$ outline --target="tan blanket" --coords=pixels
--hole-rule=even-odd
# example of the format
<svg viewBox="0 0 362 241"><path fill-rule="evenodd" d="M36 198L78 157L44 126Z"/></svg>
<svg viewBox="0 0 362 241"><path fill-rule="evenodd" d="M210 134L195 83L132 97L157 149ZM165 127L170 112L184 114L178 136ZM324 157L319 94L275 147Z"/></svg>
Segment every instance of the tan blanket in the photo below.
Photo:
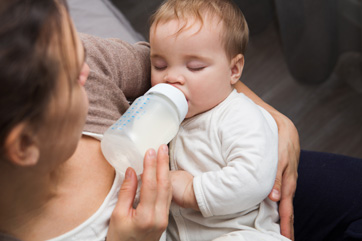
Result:
<svg viewBox="0 0 362 241"><path fill-rule="evenodd" d="M84 34L79 34L86 50L86 61L90 67L91 71L88 80L85 85L89 100L89 109L84 131L101 134L111 125L126 111L129 106L129 102L146 92L150 87L150 71L149 46L147 42L142 42L132 45L121 40L115 39L104 39Z"/></svg>

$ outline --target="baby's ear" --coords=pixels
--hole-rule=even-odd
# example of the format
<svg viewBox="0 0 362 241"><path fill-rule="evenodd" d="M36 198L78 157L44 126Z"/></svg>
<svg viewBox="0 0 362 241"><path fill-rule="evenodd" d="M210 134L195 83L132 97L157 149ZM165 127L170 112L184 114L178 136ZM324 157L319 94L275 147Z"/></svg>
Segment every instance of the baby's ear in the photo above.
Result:
<svg viewBox="0 0 362 241"><path fill-rule="evenodd" d="M10 131L5 140L5 154L8 160L13 164L20 166L31 166L36 165L39 159L40 152L35 137L28 127L26 123L18 124Z"/></svg>
<svg viewBox="0 0 362 241"><path fill-rule="evenodd" d="M243 70L244 64L244 56L241 54L237 54L231 61L231 67L230 65L231 71L231 85L234 85L240 78Z"/></svg>

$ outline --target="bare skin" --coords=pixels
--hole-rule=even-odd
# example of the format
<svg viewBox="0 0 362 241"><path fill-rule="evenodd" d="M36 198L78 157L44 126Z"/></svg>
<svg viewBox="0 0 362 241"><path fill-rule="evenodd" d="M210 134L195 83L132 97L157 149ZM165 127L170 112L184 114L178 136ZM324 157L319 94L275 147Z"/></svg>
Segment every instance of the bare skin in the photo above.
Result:
<svg viewBox="0 0 362 241"><path fill-rule="evenodd" d="M108 193L113 183L114 177L114 171L104 158L100 151L99 141L93 139L88 137L83 137L80 141L76 151L67 162L62 165L55 171L46 175L23 173L22 177L28 179L25 183L18 179L14 181L12 186L8 185L3 185L0 187L1 193L9 193L1 199L1 207L8 207L1 210L0 227L6 227L7 233L12 234L16 237L26 240L45 240L62 234L72 229L82 223L88 218L100 207ZM6 183L5 180L10 180L10 176L16 177L21 175L18 174L19 168L14 168L14 172L8 172L8 175L1 175L1 183ZM28 200L22 203L20 200ZM45 188L40 188L42 184ZM16 189L16 193L12 192ZM17 186L15 189L13 185Z"/></svg>

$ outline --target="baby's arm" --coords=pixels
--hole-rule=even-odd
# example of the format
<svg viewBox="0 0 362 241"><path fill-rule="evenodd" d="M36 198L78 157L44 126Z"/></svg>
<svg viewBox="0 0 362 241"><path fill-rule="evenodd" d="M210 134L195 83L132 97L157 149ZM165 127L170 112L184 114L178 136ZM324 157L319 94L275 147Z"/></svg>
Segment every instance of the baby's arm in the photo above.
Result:
<svg viewBox="0 0 362 241"><path fill-rule="evenodd" d="M266 103L246 86L240 81L238 81L235 86L238 92L243 92L257 104L265 108L273 117L277 122L279 133L279 159L277 175L272 192L269 194L269 198L275 201L280 201L279 206L281 229L281 233L287 237L293 239L293 215L293 199L296 188L297 179L298 175L297 171L299 163L300 147L298 131L291 120Z"/></svg>
<svg viewBox="0 0 362 241"><path fill-rule="evenodd" d="M193 186L198 206L204 217L237 213L243 211L248 210L263 201L268 195L273 185L277 167L277 128L275 123L271 116L264 110L262 111L253 104L234 102L229 109L220 115L221 117L218 121L218 135L221 146L221 152L226 165L221 169L216 171L206 172L194 177ZM239 108L243 105L243 109Z"/></svg>

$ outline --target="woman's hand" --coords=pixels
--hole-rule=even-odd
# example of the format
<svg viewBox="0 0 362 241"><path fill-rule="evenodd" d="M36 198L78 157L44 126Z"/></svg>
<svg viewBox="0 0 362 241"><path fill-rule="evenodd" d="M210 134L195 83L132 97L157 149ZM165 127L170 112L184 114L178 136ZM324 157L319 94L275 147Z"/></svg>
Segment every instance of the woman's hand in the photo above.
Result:
<svg viewBox="0 0 362 241"><path fill-rule="evenodd" d="M148 241L159 240L168 223L169 210L172 197L172 188L170 179L169 164L168 149L166 145L162 145L158 151L157 160L155 150L148 150L144 159L144 171L142 177L142 183L140 197L140 201L136 209L132 207L137 187L137 179L135 171L131 168L127 169L124 181L120 190L118 202L113 212L107 236L107 240L146 240Z"/></svg>
<svg viewBox="0 0 362 241"><path fill-rule="evenodd" d="M277 174L273 189L269 195L270 199L277 202L280 201L279 205L279 209L281 232L282 235L290 239L294 240L294 229L293 200L296 187L298 174L297 173L300 153L299 136L297 130L292 122L286 117L278 112L273 115L278 125L279 133L279 157Z"/></svg>
<svg viewBox="0 0 362 241"><path fill-rule="evenodd" d="M193 179L194 177L189 173L185 171L177 170L179 171L171 171L171 178L173 194L173 201L180 206L184 208L191 208L197 211L200 211L197 202L194 192L193 183Z"/></svg>
<svg viewBox="0 0 362 241"><path fill-rule="evenodd" d="M281 229L281 234L286 237L294 240L294 232L293 221L294 217L293 212L293 199L296 188L297 178L298 176L297 171L299 162L300 150L299 137L298 132L291 120L266 103L245 85L239 81L234 86L238 92L242 92L259 105L268 111L274 118L278 126L279 142L278 140L279 147L278 149L279 157L277 174L273 189L269 195L270 199L276 202L280 201L279 206L280 223Z"/></svg>

